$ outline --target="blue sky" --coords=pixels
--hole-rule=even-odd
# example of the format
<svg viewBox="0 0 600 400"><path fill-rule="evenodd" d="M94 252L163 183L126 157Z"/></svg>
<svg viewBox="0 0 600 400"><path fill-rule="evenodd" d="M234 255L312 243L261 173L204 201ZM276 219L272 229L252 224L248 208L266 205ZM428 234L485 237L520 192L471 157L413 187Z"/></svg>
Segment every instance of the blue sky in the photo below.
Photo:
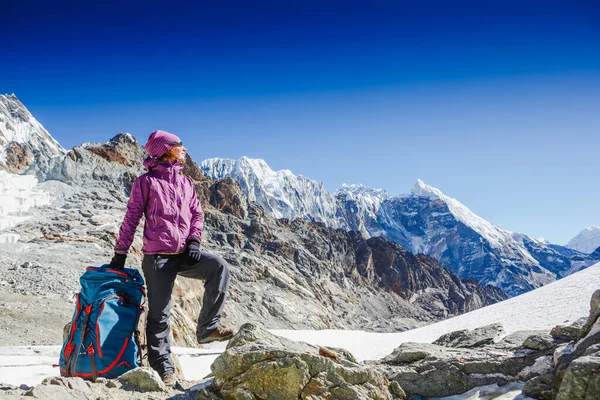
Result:
<svg viewBox="0 0 600 400"><path fill-rule="evenodd" d="M66 149L87 141L105 142L120 131L132 132L143 143L152 130L165 129L180 135L197 163L208 157L252 157L265 159L273 169L287 169L323 182L333 192L343 183L358 183L388 190L391 194L407 193L418 177L464 203L481 216L508 229L563 244L588 225L600 225L598 171L600 111L600 5L593 1L561 1L417 2L320 1L202 2L128 2L107 1L91 6L85 2L39 2L26 0L3 5L3 38L0 47L0 93L15 93Z"/></svg>

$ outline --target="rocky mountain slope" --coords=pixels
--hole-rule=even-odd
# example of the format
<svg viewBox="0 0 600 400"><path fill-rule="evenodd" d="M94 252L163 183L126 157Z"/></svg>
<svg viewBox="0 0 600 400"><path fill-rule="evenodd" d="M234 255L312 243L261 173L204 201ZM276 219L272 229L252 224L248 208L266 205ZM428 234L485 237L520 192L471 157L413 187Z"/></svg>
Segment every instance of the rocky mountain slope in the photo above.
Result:
<svg viewBox="0 0 600 400"><path fill-rule="evenodd" d="M580 252L589 254L595 251L600 245L600 226L590 226L579 233L567 243L566 247L576 250Z"/></svg>
<svg viewBox="0 0 600 400"><path fill-rule="evenodd" d="M359 185L345 185L334 195L329 194L321 184L300 176L296 177L289 171L272 171L263 160L252 160L245 157L239 160L211 159L203 162L200 167L208 177L217 178L230 177L239 182L245 194L249 195L274 215L283 215L289 218L302 218L313 221L320 221L332 227L359 231L366 237L381 237L397 243L413 253L425 253L435 258L446 268L450 269L461 279L475 278L482 283L497 286L511 295L516 295L551 282L581 268L581 263L573 264L571 258L581 254L576 251L536 240L523 234L510 232L478 216L461 203L419 180L412 189L411 194L391 196L383 190L372 189ZM312 199L307 204L305 199Z"/></svg>
<svg viewBox="0 0 600 400"><path fill-rule="evenodd" d="M188 158L183 172L193 180L204 207L206 232L202 247L224 257L232 267L232 285L225 311L226 322L238 324L251 320L269 328L347 328L380 331L403 330L429 321L472 310L506 298L500 290L482 286L473 281L462 281L430 257L412 254L396 244L377 238L366 239L356 232L332 229L322 224L300 220L274 219L255 203L248 202L239 185L230 179L216 181L206 178L195 163ZM85 266L109 262L132 180L142 172L143 148L130 134L119 134L108 143L77 146L51 163L38 165L37 173L48 178L35 188L50 193L51 203L28 211L30 218L5 231L18 237L17 242L3 248L0 257L0 284L2 291L32 298L42 298L50 304L63 303L78 289L78 278ZM174 293L174 337L177 343L194 345L195 319L203 292L201 282L180 278ZM70 312L48 326L46 333L35 337L37 343L60 343L60 328L70 317ZM141 235L137 235L128 258L128 266L140 266ZM8 330L4 338L16 344L31 338L31 333L26 334L5 324Z"/></svg>

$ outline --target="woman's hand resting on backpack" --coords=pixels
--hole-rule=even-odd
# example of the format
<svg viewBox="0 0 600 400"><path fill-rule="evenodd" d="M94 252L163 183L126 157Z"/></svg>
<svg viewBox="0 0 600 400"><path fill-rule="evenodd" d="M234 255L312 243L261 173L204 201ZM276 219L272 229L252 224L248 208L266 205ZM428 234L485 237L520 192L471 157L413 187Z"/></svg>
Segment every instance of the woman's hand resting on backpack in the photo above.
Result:
<svg viewBox="0 0 600 400"><path fill-rule="evenodd" d="M125 263L127 256L128 255L124 254L115 253L109 265L110 268L119 269L124 269Z"/></svg>

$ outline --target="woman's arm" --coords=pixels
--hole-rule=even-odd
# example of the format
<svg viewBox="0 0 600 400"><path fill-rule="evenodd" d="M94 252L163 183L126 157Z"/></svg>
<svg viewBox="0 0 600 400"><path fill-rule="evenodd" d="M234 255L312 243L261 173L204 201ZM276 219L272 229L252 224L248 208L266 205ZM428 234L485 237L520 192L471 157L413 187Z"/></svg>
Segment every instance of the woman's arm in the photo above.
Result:
<svg viewBox="0 0 600 400"><path fill-rule="evenodd" d="M141 218L144 213L148 192L148 187L144 184L145 180L141 177L138 177L133 184L130 197L127 206L127 210L119 232L119 236L114 249L116 253L123 254L127 254L128 251L134 239L135 232Z"/></svg>

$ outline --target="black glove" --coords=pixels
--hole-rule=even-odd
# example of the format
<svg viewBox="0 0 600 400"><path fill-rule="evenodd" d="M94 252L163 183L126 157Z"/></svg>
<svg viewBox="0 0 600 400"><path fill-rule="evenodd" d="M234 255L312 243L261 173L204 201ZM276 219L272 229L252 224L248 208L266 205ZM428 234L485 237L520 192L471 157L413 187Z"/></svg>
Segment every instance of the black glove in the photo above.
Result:
<svg viewBox="0 0 600 400"><path fill-rule="evenodd" d="M115 253L109 265L110 268L117 269L124 269L125 263L127 256L128 255L124 254Z"/></svg>
<svg viewBox="0 0 600 400"><path fill-rule="evenodd" d="M186 250L187 252L187 264L190 265L194 264L199 262L201 258L200 243L198 240L193 239L188 241Z"/></svg>

